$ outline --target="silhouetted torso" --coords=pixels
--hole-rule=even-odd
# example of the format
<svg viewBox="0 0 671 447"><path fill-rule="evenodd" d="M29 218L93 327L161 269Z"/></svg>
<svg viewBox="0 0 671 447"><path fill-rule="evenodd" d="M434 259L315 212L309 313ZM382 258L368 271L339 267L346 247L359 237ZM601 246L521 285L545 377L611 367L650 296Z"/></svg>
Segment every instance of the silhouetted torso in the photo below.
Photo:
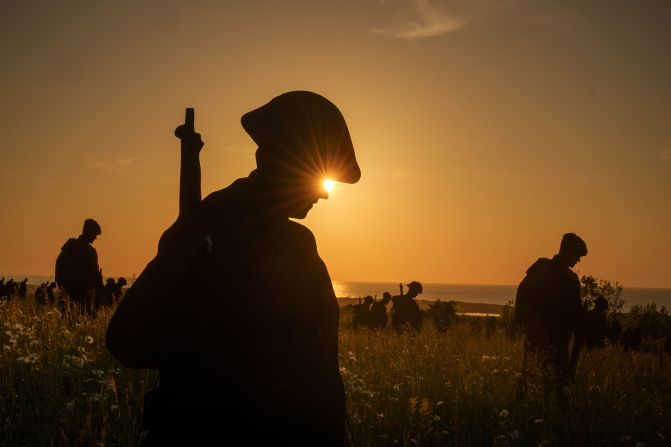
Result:
<svg viewBox="0 0 671 447"><path fill-rule="evenodd" d="M586 346L593 348L599 348L604 346L607 335L608 335L609 327L605 312L599 311L595 309L586 312L584 319L582 333Z"/></svg>
<svg viewBox="0 0 671 447"><path fill-rule="evenodd" d="M421 328L423 315L416 300L414 298L415 295L408 293L403 295L398 295L391 298L392 304L392 326L397 332L401 332L405 329L411 329L418 332Z"/></svg>
<svg viewBox="0 0 671 447"><path fill-rule="evenodd" d="M371 327L376 329L383 328L387 327L388 319L386 306L389 300L384 300L374 302L371 307L370 318L371 323Z"/></svg>
<svg viewBox="0 0 671 447"><path fill-rule="evenodd" d="M518 288L518 301L522 301L521 295L528 295L528 300L530 307L530 320L527 324L529 340L532 345L544 345L551 341L568 340L570 330L574 330L581 311L580 286L578 277L570 268L562 267L556 257L552 259L541 258L527 270L527 275Z"/></svg>
<svg viewBox="0 0 671 447"><path fill-rule="evenodd" d="M128 291L110 325L108 338L127 347L127 353L118 357L135 367L160 368L160 386L152 399L158 402L153 415L149 413L150 433L159 444L182 438L192 445L207 445L253 437L254 442L301 445L342 445L344 430L344 391L338 368L337 347L339 309L326 267L317 253L314 237L306 227L269 212L268 192L259 187L253 175L205 198L193 219L178 222L161 237L157 256ZM156 271L156 278L181 278L171 282L162 308L144 308L133 296ZM149 345L130 348L141 334L128 329L135 315L154 315L153 321L145 322ZM141 322L134 327L142 333Z"/></svg>
<svg viewBox="0 0 671 447"><path fill-rule="evenodd" d="M527 274L518 287L516 302L516 320L526 327L526 335L525 350L542 354L542 363L551 369L559 382L566 382L570 378L568 346L571 332L575 330L582 310L580 295L580 283L577 275L569 268L561 265L557 256L550 259L542 258L537 261L527 270Z"/></svg>
<svg viewBox="0 0 671 447"><path fill-rule="evenodd" d="M96 250L87 242L81 237L77 238L70 238L63 246L56 262L56 281L68 294L72 300L81 303L85 303L88 299L88 290L94 290L102 288L102 278L98 264L98 259Z"/></svg>

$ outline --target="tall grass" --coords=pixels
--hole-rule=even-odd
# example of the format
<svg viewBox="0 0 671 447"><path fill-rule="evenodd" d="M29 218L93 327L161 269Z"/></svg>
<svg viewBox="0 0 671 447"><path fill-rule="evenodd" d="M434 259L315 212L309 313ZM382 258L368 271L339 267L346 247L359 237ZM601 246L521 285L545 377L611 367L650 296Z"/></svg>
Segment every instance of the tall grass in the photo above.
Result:
<svg viewBox="0 0 671 447"><path fill-rule="evenodd" d="M349 441L358 446L377 445L437 446L442 445L667 445L671 444L671 359L662 353L626 352L615 346L583 355L575 384L568 393L568 404L559 407L553 394L546 395L540 377L532 376L524 399L516 398L522 358L521 340L512 341L500 331L487 338L484 333L476 333L470 324L459 324L442 335L427 325L418 336L397 335L391 331L351 331L347 314L342 314L340 336L340 362L348 398ZM104 348L104 332L112 310L103 310L94 319L37 305L31 300L0 303L0 445L132 446L140 431L142 394L155 383L156 375L153 371L128 370L120 366Z"/></svg>

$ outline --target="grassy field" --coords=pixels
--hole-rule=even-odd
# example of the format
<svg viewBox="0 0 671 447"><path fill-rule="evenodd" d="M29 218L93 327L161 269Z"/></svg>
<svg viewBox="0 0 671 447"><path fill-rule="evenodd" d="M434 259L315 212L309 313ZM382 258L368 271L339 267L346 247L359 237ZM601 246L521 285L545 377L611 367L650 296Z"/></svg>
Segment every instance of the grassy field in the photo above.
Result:
<svg viewBox="0 0 671 447"><path fill-rule="evenodd" d="M355 446L380 445L424 446L457 445L603 445L642 446L671 445L671 357L660 353L626 352L616 347L586 353L580 364L576 384L568 394L568 407L560 410L552 396L545 395L540 377L533 376L525 399L515 399L522 358L521 340L512 341L500 329L489 337L463 322L442 335L427 324L418 336L398 336L390 331L349 330L349 315L343 311L340 335L340 362L347 393L350 440ZM104 333L111 311L103 311L94 319L56 312L55 308L36 306L30 298L24 302L0 302L0 445L132 446L140 431L142 394L155 383L156 372L129 370L121 367L104 348Z"/></svg>

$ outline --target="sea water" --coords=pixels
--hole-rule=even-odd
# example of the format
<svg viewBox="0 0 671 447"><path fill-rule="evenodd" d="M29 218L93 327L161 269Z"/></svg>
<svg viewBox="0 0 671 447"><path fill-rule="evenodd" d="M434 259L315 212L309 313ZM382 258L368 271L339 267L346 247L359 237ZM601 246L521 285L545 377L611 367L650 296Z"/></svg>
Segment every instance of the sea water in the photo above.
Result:
<svg viewBox="0 0 671 447"><path fill-rule="evenodd" d="M472 303L505 304L514 299L517 285L492 285L423 283L423 293L418 298L433 301L439 299L443 301L451 300ZM333 286L337 297L344 298L357 298L369 295L380 298L386 290L396 296L400 291L399 283L333 281ZM654 302L658 307L664 306L671 311L671 289L665 288L652 288L624 287L622 297L625 301L625 310L634 305L643 305ZM53 277L43 276L27 276L29 285L37 285L47 281L53 281ZM6 280L12 277L16 281L20 281L25 277L7 276ZM132 284L133 278L127 277L128 285ZM407 284L402 286L407 292Z"/></svg>
<svg viewBox="0 0 671 447"><path fill-rule="evenodd" d="M450 300L474 303L504 304L515 299L516 285L491 285L423 283L423 293L418 298L432 301L438 299L443 301ZM337 297L364 297L369 295L380 298L386 290L393 295L397 295L400 291L399 283L333 281L334 289ZM671 289L625 287L622 296L625 302L625 310L634 305L642 305L654 302L658 307L664 306L671 311ZM404 291L407 291L407 285L403 284Z"/></svg>

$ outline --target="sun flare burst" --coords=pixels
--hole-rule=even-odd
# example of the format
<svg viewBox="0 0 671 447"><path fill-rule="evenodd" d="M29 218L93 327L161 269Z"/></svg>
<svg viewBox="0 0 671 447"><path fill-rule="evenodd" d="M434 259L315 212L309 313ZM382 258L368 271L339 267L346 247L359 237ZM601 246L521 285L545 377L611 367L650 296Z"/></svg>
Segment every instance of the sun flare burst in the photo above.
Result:
<svg viewBox="0 0 671 447"><path fill-rule="evenodd" d="M328 192L332 192L333 191L335 187L335 183L334 181L329 179L325 179L323 182L323 186L324 190Z"/></svg>

